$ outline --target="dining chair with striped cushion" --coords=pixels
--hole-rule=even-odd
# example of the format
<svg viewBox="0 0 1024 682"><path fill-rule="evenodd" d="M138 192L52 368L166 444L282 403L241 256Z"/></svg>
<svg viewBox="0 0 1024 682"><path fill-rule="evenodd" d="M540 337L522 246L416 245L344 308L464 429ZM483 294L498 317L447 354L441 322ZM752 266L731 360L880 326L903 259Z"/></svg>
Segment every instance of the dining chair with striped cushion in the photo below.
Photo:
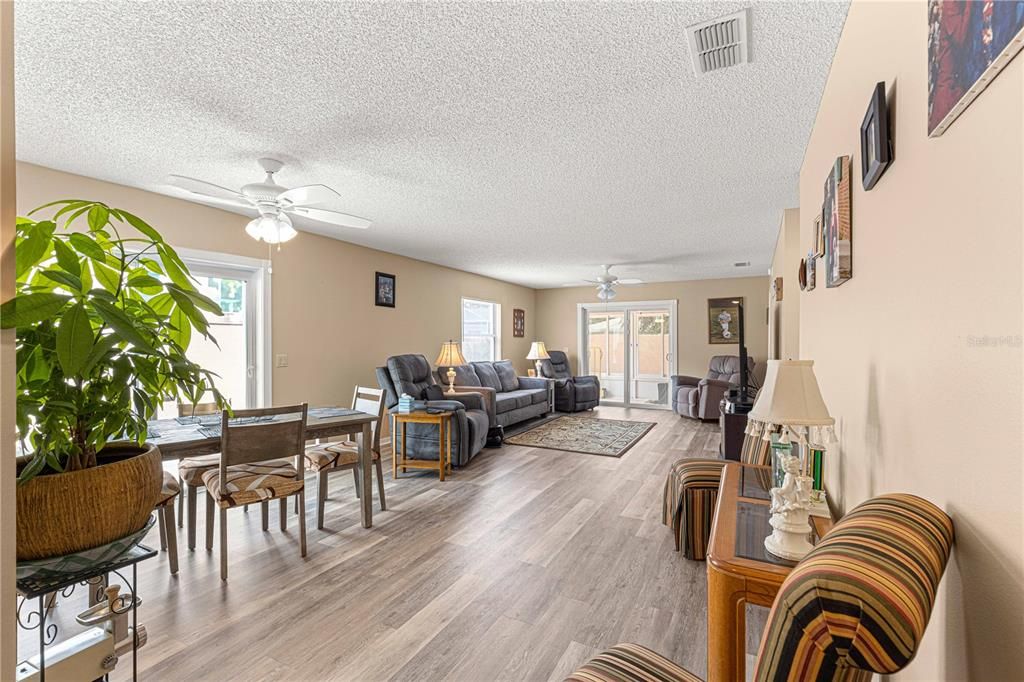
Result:
<svg viewBox="0 0 1024 682"><path fill-rule="evenodd" d="M867 682L874 674L887 675L904 669L914 657L925 632L954 539L953 521L934 504L910 494L887 494L866 501L847 514L788 575L774 601L759 649L753 679L759 682L785 682L791 680L827 682ZM591 659L566 679L575 682L692 682L701 679L658 654L637 644L619 644Z"/></svg>
<svg viewBox="0 0 1024 682"><path fill-rule="evenodd" d="M678 461L671 467L666 482L663 499L663 523L671 528L676 550L681 551L687 559L705 561L721 475L727 460L713 459L687 458ZM742 444L741 461L748 464L770 465L770 443L763 438L765 425L759 422L750 421Z"/></svg>

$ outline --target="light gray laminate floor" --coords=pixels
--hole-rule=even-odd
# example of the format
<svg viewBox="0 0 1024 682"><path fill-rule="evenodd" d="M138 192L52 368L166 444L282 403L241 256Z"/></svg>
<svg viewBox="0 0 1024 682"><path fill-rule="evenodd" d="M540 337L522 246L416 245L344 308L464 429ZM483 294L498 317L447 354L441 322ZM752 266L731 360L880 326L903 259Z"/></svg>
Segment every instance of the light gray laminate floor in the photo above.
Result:
<svg viewBox="0 0 1024 682"><path fill-rule="evenodd" d="M605 407L598 416L658 422L656 427L620 459L514 446L486 450L443 484L426 471L394 480L386 473L387 512L380 512L376 498L373 529L361 528L350 474L334 475L324 531L315 530L315 484L307 490L308 558L299 558L294 514L289 514L289 531L281 534L274 511L269 532L261 532L259 511L229 513L229 581L220 582L216 552L201 548L189 553L179 531L180 573L169 577L165 553L140 566L141 621L149 630L149 642L141 651L141 679L162 680L536 680L559 679L597 650L624 640L645 644L701 675L705 669L705 565L682 560L660 518L664 477L670 464L683 456L717 457L718 425L697 423L669 412ZM82 604L75 597L59 606L54 616L65 625ZM127 679L130 667L125 659L113 679ZM32 637L23 637L23 654L32 653Z"/></svg>

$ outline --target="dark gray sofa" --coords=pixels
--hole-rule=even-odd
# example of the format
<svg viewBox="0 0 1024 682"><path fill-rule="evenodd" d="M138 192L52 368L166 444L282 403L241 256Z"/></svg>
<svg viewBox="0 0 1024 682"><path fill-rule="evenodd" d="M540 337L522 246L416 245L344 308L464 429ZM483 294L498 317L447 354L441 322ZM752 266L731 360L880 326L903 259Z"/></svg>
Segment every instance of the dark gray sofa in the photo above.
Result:
<svg viewBox="0 0 1024 682"><path fill-rule="evenodd" d="M518 376L510 360L493 362L474 362L454 368L456 373L455 386L457 391L479 393L487 400L494 418L492 426L504 427L552 412L551 395L552 382L544 378ZM447 366L437 369L438 378L447 387Z"/></svg>
<svg viewBox="0 0 1024 682"><path fill-rule="evenodd" d="M582 376L573 376L569 363L568 358L564 352L555 350L549 350L549 359L541 361L541 373L547 378L554 380L555 404L556 410L560 412L577 412L592 409L598 406L600 402L600 385L598 377L592 375Z"/></svg>
<svg viewBox="0 0 1024 682"><path fill-rule="evenodd" d="M455 411L456 415L452 419L452 466L464 466L483 449L492 420L488 412L486 400L483 396L469 393L438 400L428 400L428 391L436 394L439 390L425 356L409 354L388 357L385 367L376 367L376 375L380 387L385 393L385 403L389 411L397 410L399 397L403 392L418 400L426 400L426 406ZM413 459L438 460L439 435L437 426L427 424L407 424L406 429L406 456Z"/></svg>

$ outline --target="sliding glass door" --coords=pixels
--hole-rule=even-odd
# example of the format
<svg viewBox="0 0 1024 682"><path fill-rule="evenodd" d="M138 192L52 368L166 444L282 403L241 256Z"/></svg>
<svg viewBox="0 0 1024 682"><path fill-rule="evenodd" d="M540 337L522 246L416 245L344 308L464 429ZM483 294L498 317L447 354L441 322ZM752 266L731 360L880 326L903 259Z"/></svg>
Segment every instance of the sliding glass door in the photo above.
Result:
<svg viewBox="0 0 1024 682"><path fill-rule="evenodd" d="M597 375L602 384L602 402L637 407L669 407L669 378L674 372L675 325L676 301L657 301L613 304L596 303L579 304L579 340L581 373Z"/></svg>

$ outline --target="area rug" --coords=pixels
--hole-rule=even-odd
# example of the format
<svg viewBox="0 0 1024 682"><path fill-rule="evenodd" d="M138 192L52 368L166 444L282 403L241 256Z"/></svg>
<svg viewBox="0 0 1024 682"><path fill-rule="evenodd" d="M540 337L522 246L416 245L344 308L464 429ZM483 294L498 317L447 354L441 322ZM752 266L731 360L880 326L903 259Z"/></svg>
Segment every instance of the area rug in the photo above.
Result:
<svg viewBox="0 0 1024 682"><path fill-rule="evenodd" d="M643 422L565 415L537 426L520 434L505 438L505 443L524 446L567 451L614 457L620 457L641 439L656 423L650 422Z"/></svg>

